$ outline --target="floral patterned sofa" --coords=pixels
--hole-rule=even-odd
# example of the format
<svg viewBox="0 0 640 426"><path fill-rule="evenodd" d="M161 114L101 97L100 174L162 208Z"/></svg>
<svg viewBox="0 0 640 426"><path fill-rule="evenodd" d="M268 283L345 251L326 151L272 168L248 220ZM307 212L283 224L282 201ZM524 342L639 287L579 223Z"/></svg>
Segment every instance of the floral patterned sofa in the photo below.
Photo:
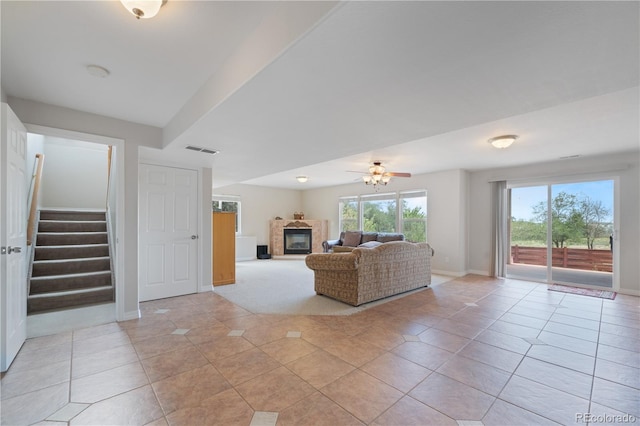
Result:
<svg viewBox="0 0 640 426"><path fill-rule="evenodd" d="M306 265L314 271L314 289L317 294L327 296L355 306L422 287L431 285L431 258L434 252L428 243L414 243L403 241L391 241L372 248L358 247L349 252L339 253L318 253L308 255L305 259Z"/></svg>

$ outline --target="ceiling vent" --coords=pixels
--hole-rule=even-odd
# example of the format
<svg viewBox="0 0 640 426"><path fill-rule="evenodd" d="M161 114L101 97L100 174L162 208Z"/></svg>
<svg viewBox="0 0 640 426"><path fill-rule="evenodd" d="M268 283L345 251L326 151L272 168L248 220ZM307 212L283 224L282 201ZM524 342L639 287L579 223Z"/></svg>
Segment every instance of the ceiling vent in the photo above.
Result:
<svg viewBox="0 0 640 426"><path fill-rule="evenodd" d="M219 151L215 150L213 150L201 147L193 146L186 146L185 149L195 151L209 154L214 155L219 153Z"/></svg>

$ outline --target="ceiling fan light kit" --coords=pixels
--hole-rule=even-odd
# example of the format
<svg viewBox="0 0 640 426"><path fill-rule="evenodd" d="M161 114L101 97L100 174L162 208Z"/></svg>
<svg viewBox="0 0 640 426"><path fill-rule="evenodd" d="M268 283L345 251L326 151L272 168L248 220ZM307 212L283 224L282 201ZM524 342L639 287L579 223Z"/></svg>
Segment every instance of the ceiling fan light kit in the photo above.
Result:
<svg viewBox="0 0 640 426"><path fill-rule="evenodd" d="M500 135L502 136L497 136L489 139L488 142L494 147L499 149L503 149L507 148L513 144L518 137L517 135Z"/></svg>
<svg viewBox="0 0 640 426"><path fill-rule="evenodd" d="M369 168L369 174L363 175L363 180L366 185L373 185L377 191L379 185L387 185L390 181L392 176L403 177L411 177L411 173L391 172L387 172L385 168L380 164L382 162L376 161Z"/></svg>

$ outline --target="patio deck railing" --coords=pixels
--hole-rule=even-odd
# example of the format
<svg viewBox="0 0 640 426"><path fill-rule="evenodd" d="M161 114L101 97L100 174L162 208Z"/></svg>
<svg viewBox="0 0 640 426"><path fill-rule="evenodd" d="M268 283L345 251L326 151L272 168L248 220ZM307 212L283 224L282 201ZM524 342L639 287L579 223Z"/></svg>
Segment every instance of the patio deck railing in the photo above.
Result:
<svg viewBox="0 0 640 426"><path fill-rule="evenodd" d="M572 248L552 248L552 266L574 269L607 272L612 272L612 251L608 250L596 250ZM526 247L515 245L511 247L511 262L515 263L546 266L547 250L545 247Z"/></svg>

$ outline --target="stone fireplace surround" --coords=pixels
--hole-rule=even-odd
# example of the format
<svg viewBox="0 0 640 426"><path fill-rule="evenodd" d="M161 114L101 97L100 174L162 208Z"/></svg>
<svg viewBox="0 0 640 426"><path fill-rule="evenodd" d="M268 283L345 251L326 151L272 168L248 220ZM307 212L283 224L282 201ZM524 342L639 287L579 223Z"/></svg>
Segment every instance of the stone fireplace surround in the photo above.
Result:
<svg viewBox="0 0 640 426"><path fill-rule="evenodd" d="M297 229L303 228L312 230L312 253L323 253L322 242L328 239L328 220L299 220L277 219L270 221L270 254L273 256L279 256L284 255L284 228Z"/></svg>

